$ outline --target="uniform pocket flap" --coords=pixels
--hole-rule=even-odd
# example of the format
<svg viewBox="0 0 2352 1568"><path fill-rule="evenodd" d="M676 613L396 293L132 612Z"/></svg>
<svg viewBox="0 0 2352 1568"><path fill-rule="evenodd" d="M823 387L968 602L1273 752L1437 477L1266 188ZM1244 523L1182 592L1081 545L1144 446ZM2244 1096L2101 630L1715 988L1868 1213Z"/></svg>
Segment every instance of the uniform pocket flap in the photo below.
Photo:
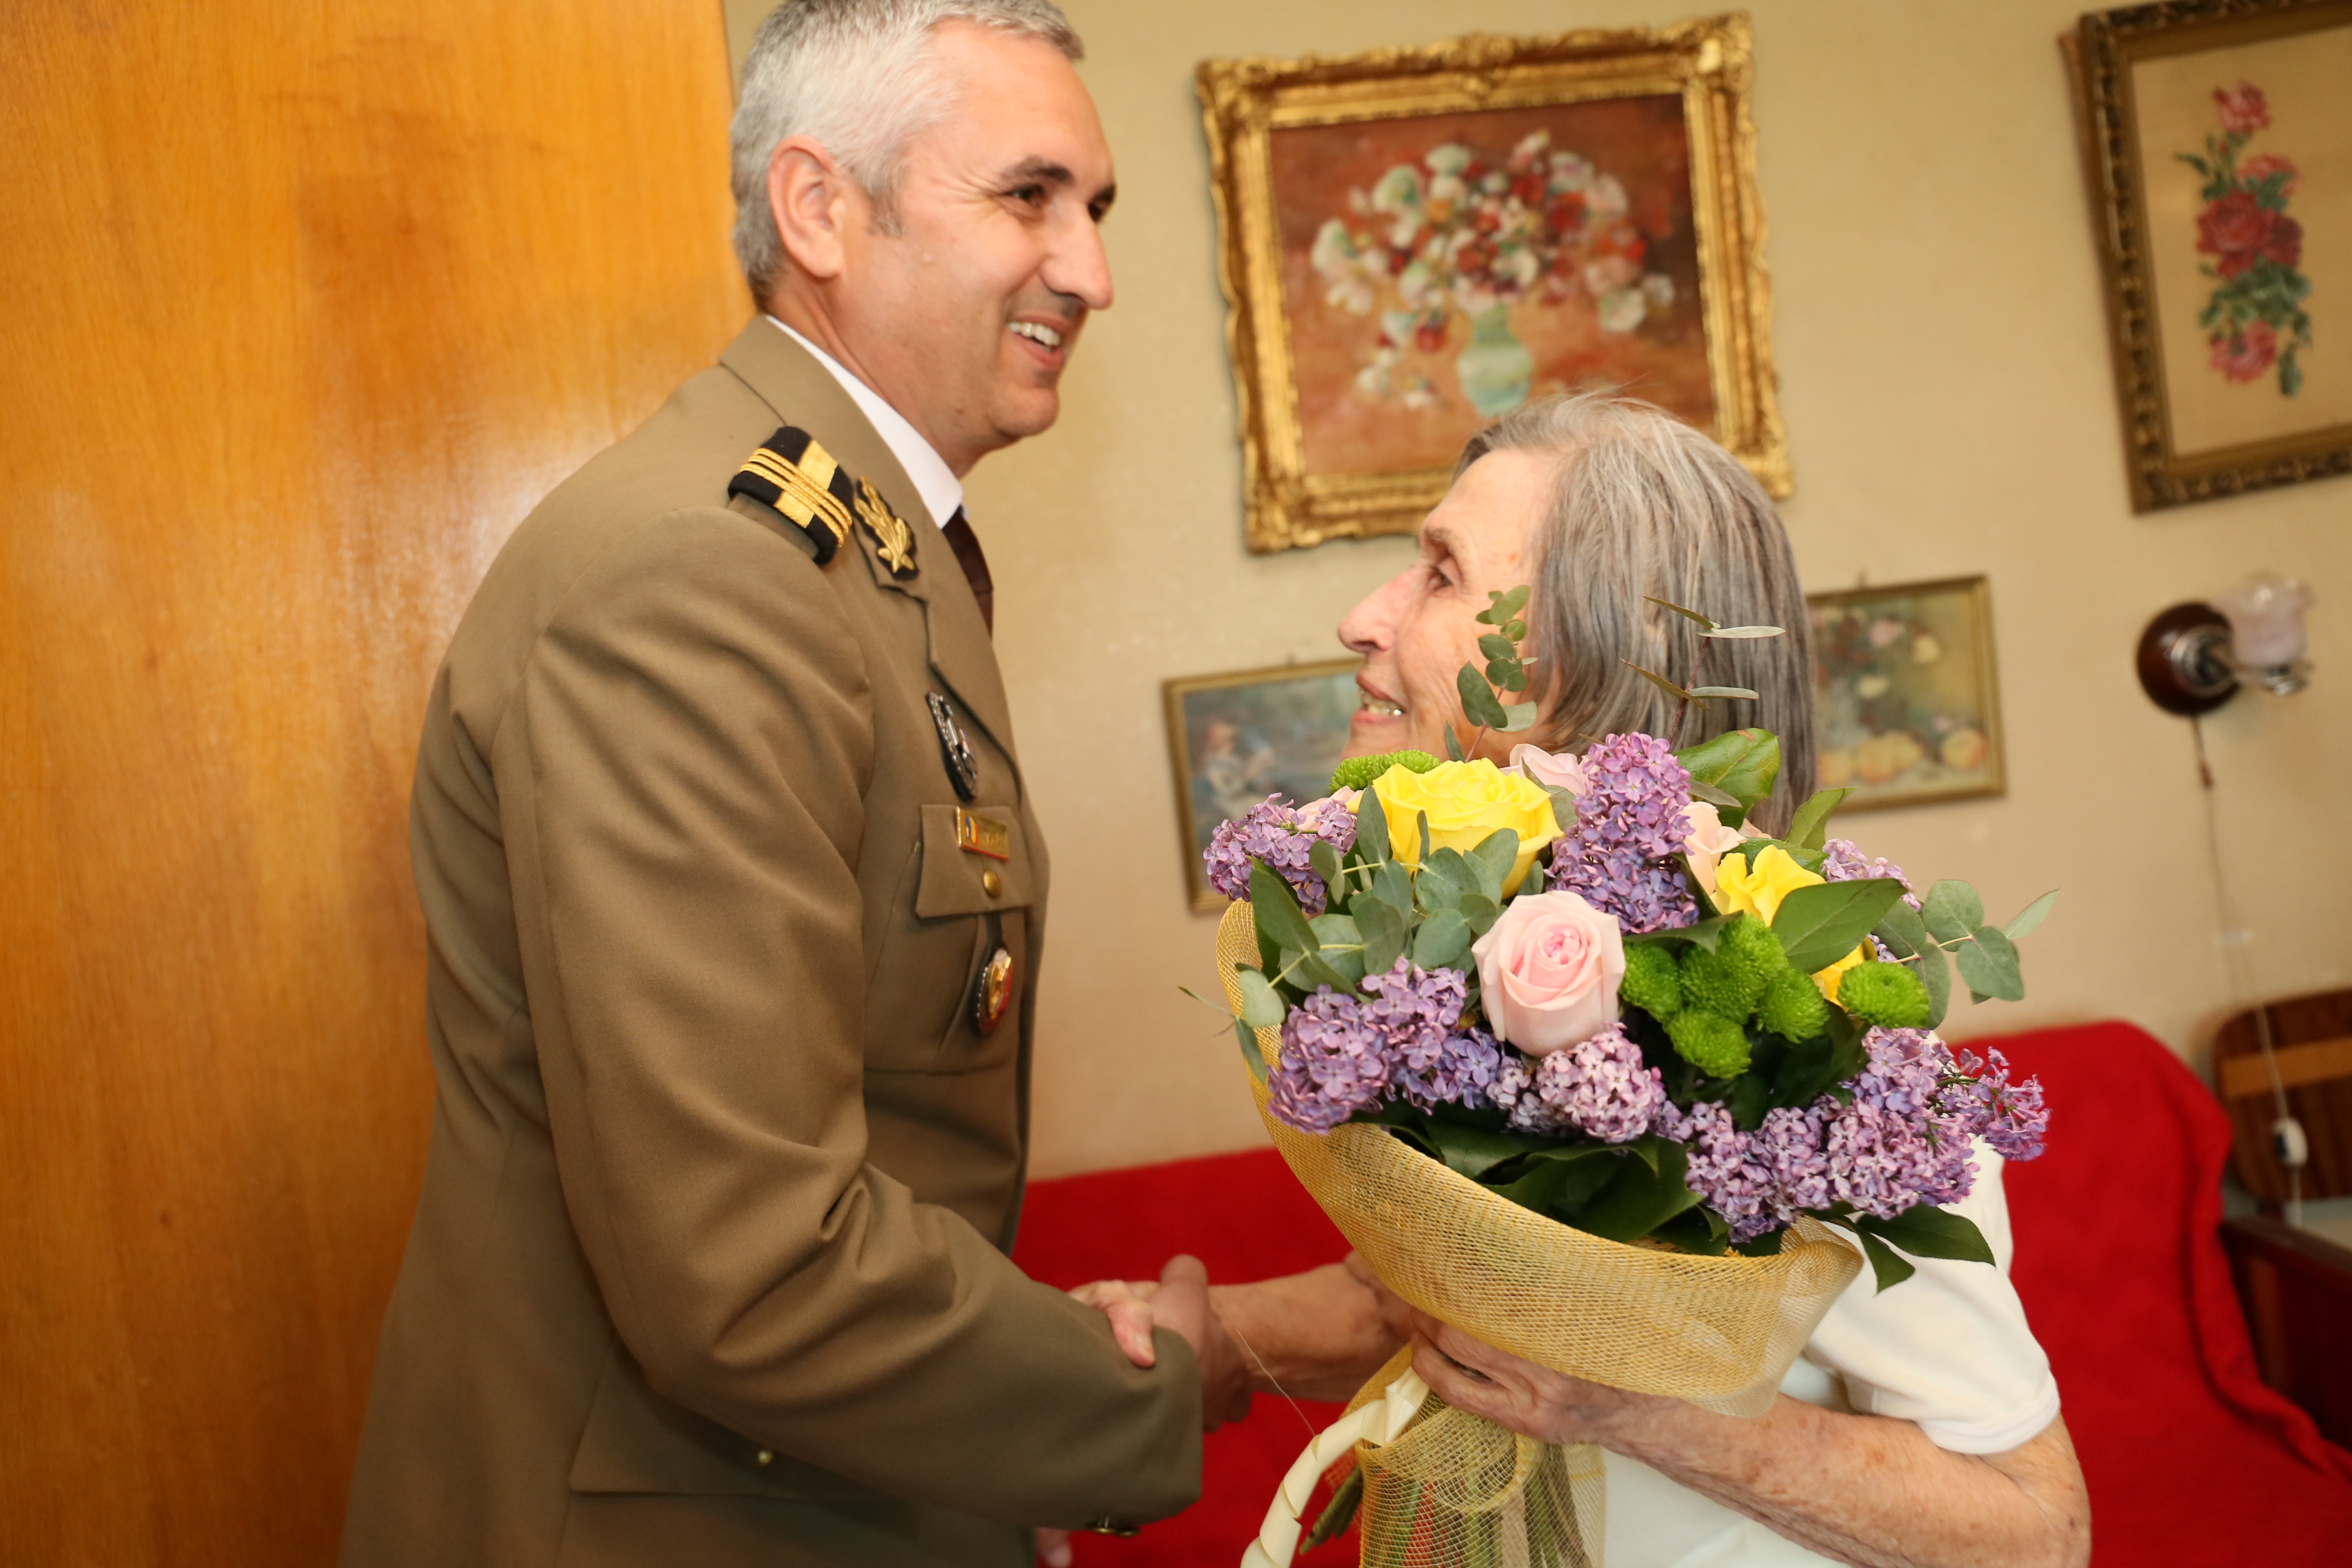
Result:
<svg viewBox="0 0 2352 1568"><path fill-rule="evenodd" d="M1015 812L1010 807L963 807L949 805L926 805L921 807L922 860L914 907L916 916L925 919L975 915L1028 905L1032 899L1031 868Z"/></svg>

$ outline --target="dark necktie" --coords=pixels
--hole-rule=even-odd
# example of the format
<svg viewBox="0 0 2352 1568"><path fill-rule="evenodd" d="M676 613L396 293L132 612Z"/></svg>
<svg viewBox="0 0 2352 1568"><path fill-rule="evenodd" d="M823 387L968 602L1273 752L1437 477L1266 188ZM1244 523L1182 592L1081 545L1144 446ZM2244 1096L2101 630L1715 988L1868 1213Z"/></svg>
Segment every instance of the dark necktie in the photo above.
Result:
<svg viewBox="0 0 2352 1568"><path fill-rule="evenodd" d="M985 623L992 635L992 582L982 546L967 520L964 509L959 507L941 531L969 583Z"/></svg>

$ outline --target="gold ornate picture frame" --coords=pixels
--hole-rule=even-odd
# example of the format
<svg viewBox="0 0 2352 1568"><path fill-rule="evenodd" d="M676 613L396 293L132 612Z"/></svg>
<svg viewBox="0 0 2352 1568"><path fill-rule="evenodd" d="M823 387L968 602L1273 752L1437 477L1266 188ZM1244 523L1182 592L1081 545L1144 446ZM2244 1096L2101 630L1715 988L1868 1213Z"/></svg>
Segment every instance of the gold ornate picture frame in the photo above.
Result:
<svg viewBox="0 0 2352 1568"><path fill-rule="evenodd" d="M1978 575L1809 595L1808 603L1816 721L1816 783L1822 788L1849 787L1842 811L1920 805L2003 794L2005 763L1989 581Z"/></svg>
<svg viewBox="0 0 2352 1568"><path fill-rule="evenodd" d="M2142 512L2352 471L2352 357L2342 351L2352 316L2334 305L2349 279L2339 260L2352 244L2352 189L2336 179L2302 180L2301 170L2340 171L2352 157L2352 4L2343 0L2173 0L2085 16L2062 42L2074 71L2095 224L2102 263L2132 505Z"/></svg>
<svg viewBox="0 0 2352 1568"><path fill-rule="evenodd" d="M1261 552L1412 529L1444 491L1462 441L1509 407L1553 390L1605 385L1657 402L1714 435L1779 498L1791 493L1791 475L1769 347L1765 226L1756 176L1750 31L1745 16L1728 15L1650 28L1512 38L1485 35L1345 57L1208 60L1197 69L1221 230L1221 263L1244 455L1248 547Z"/></svg>

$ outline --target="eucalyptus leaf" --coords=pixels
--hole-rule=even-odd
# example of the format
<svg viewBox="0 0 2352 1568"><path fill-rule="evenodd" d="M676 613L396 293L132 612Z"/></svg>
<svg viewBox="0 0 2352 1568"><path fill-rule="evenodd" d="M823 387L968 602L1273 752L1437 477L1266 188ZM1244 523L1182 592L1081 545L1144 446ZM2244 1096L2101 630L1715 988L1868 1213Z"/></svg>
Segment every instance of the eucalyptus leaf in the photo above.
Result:
<svg viewBox="0 0 2352 1568"><path fill-rule="evenodd" d="M1236 1019L1234 1026L1237 1038L1245 1065L1257 1083L1264 1085L1268 1081L1269 1070L1252 1026L1244 1019Z"/></svg>
<svg viewBox="0 0 2352 1568"><path fill-rule="evenodd" d="M1688 701L1693 694L1672 680L1622 658L1619 661L1679 701Z"/></svg>
<svg viewBox="0 0 2352 1568"><path fill-rule="evenodd" d="M1898 899L1889 909L1874 933L1888 944L1899 958L1907 958L1932 946L1921 916L1906 900Z"/></svg>
<svg viewBox="0 0 2352 1568"><path fill-rule="evenodd" d="M1360 894L1350 908L1363 942L1361 959L1366 973L1384 973L1405 951L1408 927L1404 915L1392 903L1374 893Z"/></svg>
<svg viewBox="0 0 2352 1568"><path fill-rule="evenodd" d="M1786 837L1808 847L1819 849L1825 846L1829 819L1845 798L1853 793L1852 789L1843 787L1819 791L1800 806L1793 816Z"/></svg>
<svg viewBox="0 0 2352 1568"><path fill-rule="evenodd" d="M1507 637L1493 632L1480 636L1477 641L1479 651L1491 660L1515 660L1517 657L1517 646Z"/></svg>
<svg viewBox="0 0 2352 1568"><path fill-rule="evenodd" d="M1486 837L1468 853L1466 863L1475 874L1477 887L1488 899L1500 901L1504 882L1517 859L1520 840L1517 829L1502 828Z"/></svg>
<svg viewBox="0 0 2352 1568"><path fill-rule="evenodd" d="M1261 862L1253 862L1250 874L1251 904L1257 929L1283 947L1308 952L1321 945L1287 882Z"/></svg>
<svg viewBox="0 0 2352 1568"><path fill-rule="evenodd" d="M1400 862L1390 860L1382 864L1374 874L1373 890L1403 915L1409 927L1412 921L1415 901L1414 879L1410 870Z"/></svg>
<svg viewBox="0 0 2352 1568"><path fill-rule="evenodd" d="M1447 725L1444 736L1444 746L1449 761L1461 762L1465 760L1460 741L1451 725Z"/></svg>
<svg viewBox="0 0 2352 1568"><path fill-rule="evenodd" d="M1332 966L1316 951L1298 952L1286 947L1283 956L1285 971L1302 993L1311 993L1315 987L1327 985L1341 994L1356 994L1355 984Z"/></svg>
<svg viewBox="0 0 2352 1568"><path fill-rule="evenodd" d="M1555 821L1563 835L1574 832L1577 821L1577 797L1573 792L1560 786L1547 786L1552 805Z"/></svg>
<svg viewBox="0 0 2352 1568"><path fill-rule="evenodd" d="M1809 973L1843 959L1877 925L1890 905L1902 897L1902 884L1890 879L1872 879L1812 885L1793 889L1782 899L1771 924L1793 968Z"/></svg>
<svg viewBox="0 0 2352 1568"><path fill-rule="evenodd" d="M1489 659L1485 668L1486 679L1492 686L1507 689L1524 689L1525 678L1517 660L1514 659ZM1512 686L1515 679L1517 687Z"/></svg>
<svg viewBox="0 0 2352 1568"><path fill-rule="evenodd" d="M1962 979L1980 996L2012 1002L2021 1000L2024 994L2017 951L2011 940L1999 929L1985 925L1974 931L1974 940L1961 945L1954 953Z"/></svg>
<svg viewBox="0 0 2352 1568"><path fill-rule="evenodd" d="M1472 722L1491 729L1500 730L1506 728L1506 719L1501 703L1475 664L1465 664L1457 673L1457 688L1465 713Z"/></svg>
<svg viewBox="0 0 2352 1568"><path fill-rule="evenodd" d="M1702 636L1712 638L1742 639L1766 638L1786 635L1784 629L1778 626L1713 626L1703 632Z"/></svg>
<svg viewBox="0 0 2352 1568"><path fill-rule="evenodd" d="M1364 962L1361 949L1362 940L1356 921L1348 915L1327 913L1315 918L1309 922L1323 942L1320 957L1353 986L1364 973Z"/></svg>
<svg viewBox="0 0 2352 1568"><path fill-rule="evenodd" d="M1500 917L1502 907L1498 901L1488 898L1482 892L1474 891L1464 893L1456 908L1470 927L1474 936L1483 936Z"/></svg>
<svg viewBox="0 0 2352 1568"><path fill-rule="evenodd" d="M1327 840L1318 837L1309 847L1309 865L1325 884L1331 905L1344 909L1349 890L1342 873L1341 858L1339 850Z"/></svg>
<svg viewBox="0 0 2352 1568"><path fill-rule="evenodd" d="M1425 865L1432 857L1432 836L1428 816L1425 811L1416 812L1416 820L1419 851L1416 864Z"/></svg>
<svg viewBox="0 0 2352 1568"><path fill-rule="evenodd" d="M1454 963L1467 951L1471 939L1470 926L1457 909L1442 909L1430 915L1414 933L1412 956L1415 964L1425 970Z"/></svg>
<svg viewBox="0 0 2352 1568"><path fill-rule="evenodd" d="M1923 900L1923 917L1927 929L1939 942L1951 942L1965 939L1985 921L1981 900L1973 888L1964 881L1946 879L1937 882Z"/></svg>
<svg viewBox="0 0 2352 1568"><path fill-rule="evenodd" d="M2058 894L2054 889L2034 900L2003 928L2004 933L2013 941L2023 938L2036 929L2053 910Z"/></svg>
<svg viewBox="0 0 2352 1568"><path fill-rule="evenodd" d="M1925 1026L1932 1029L1940 1026L1948 1009L1951 989L1950 962L1941 947L1929 942L1914 957L1906 961L1927 990L1929 1001L1929 1011Z"/></svg>
<svg viewBox="0 0 2352 1568"><path fill-rule="evenodd" d="M1767 731L1750 728L1726 731L1675 753L1697 782L1715 786L1731 795L1745 811L1750 811L1769 795L1780 773L1781 758L1778 737Z"/></svg>
<svg viewBox="0 0 2352 1568"><path fill-rule="evenodd" d="M1441 875L1424 868L1424 873L1415 880L1415 889L1419 908L1424 915L1443 910L1457 910L1465 889L1461 880Z"/></svg>
<svg viewBox="0 0 2352 1568"><path fill-rule="evenodd" d="M1358 803L1355 852L1370 863L1376 864L1391 859L1391 848L1385 811L1374 787L1366 787Z"/></svg>
<svg viewBox="0 0 2352 1568"><path fill-rule="evenodd" d="M1754 689L1744 688L1718 686L1703 686L1691 689L1689 694L1692 698L1701 700L1722 699L1758 700L1759 694Z"/></svg>
<svg viewBox="0 0 2352 1568"><path fill-rule="evenodd" d="M1283 999L1265 974L1256 969L1237 965L1234 973L1242 1001L1241 1020L1251 1028L1280 1027L1287 1010Z"/></svg>
<svg viewBox="0 0 2352 1568"><path fill-rule="evenodd" d="M1529 729L1537 722L1538 716L1538 705L1532 702L1508 704L1504 706L1505 723L1496 727L1504 733L1514 733ZM1514 687L1514 690L1524 689L1524 679L1519 686Z"/></svg>
<svg viewBox="0 0 2352 1568"><path fill-rule="evenodd" d="M1699 625L1704 632L1711 632L1718 629L1717 623L1698 612L1664 599L1644 595L1646 601L1686 618Z"/></svg>

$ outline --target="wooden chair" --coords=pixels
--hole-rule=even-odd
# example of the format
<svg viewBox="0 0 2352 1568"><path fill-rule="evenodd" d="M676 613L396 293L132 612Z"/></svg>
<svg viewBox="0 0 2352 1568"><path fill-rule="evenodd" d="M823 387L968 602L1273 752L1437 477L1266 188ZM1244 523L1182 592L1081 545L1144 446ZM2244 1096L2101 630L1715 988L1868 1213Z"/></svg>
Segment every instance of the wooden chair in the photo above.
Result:
<svg viewBox="0 0 2352 1568"><path fill-rule="evenodd" d="M2352 1448L2352 1348L2344 1343L2343 1324L2352 1321L2352 1249L2288 1225L2281 1216L2292 1185L2273 1138L2279 1087L2305 1135L2309 1155L2300 1173L2300 1196L2309 1202L2352 1194L2352 990L2336 990L2273 1003L2227 1020L2217 1036L2213 1060L2217 1087L2232 1122L2232 1169L2261 1207L2259 1215L2224 1222L2223 1240L2245 1310L2263 1381L2306 1409L2331 1442ZM2261 1041L2265 1023L2273 1046L2267 1060Z"/></svg>

